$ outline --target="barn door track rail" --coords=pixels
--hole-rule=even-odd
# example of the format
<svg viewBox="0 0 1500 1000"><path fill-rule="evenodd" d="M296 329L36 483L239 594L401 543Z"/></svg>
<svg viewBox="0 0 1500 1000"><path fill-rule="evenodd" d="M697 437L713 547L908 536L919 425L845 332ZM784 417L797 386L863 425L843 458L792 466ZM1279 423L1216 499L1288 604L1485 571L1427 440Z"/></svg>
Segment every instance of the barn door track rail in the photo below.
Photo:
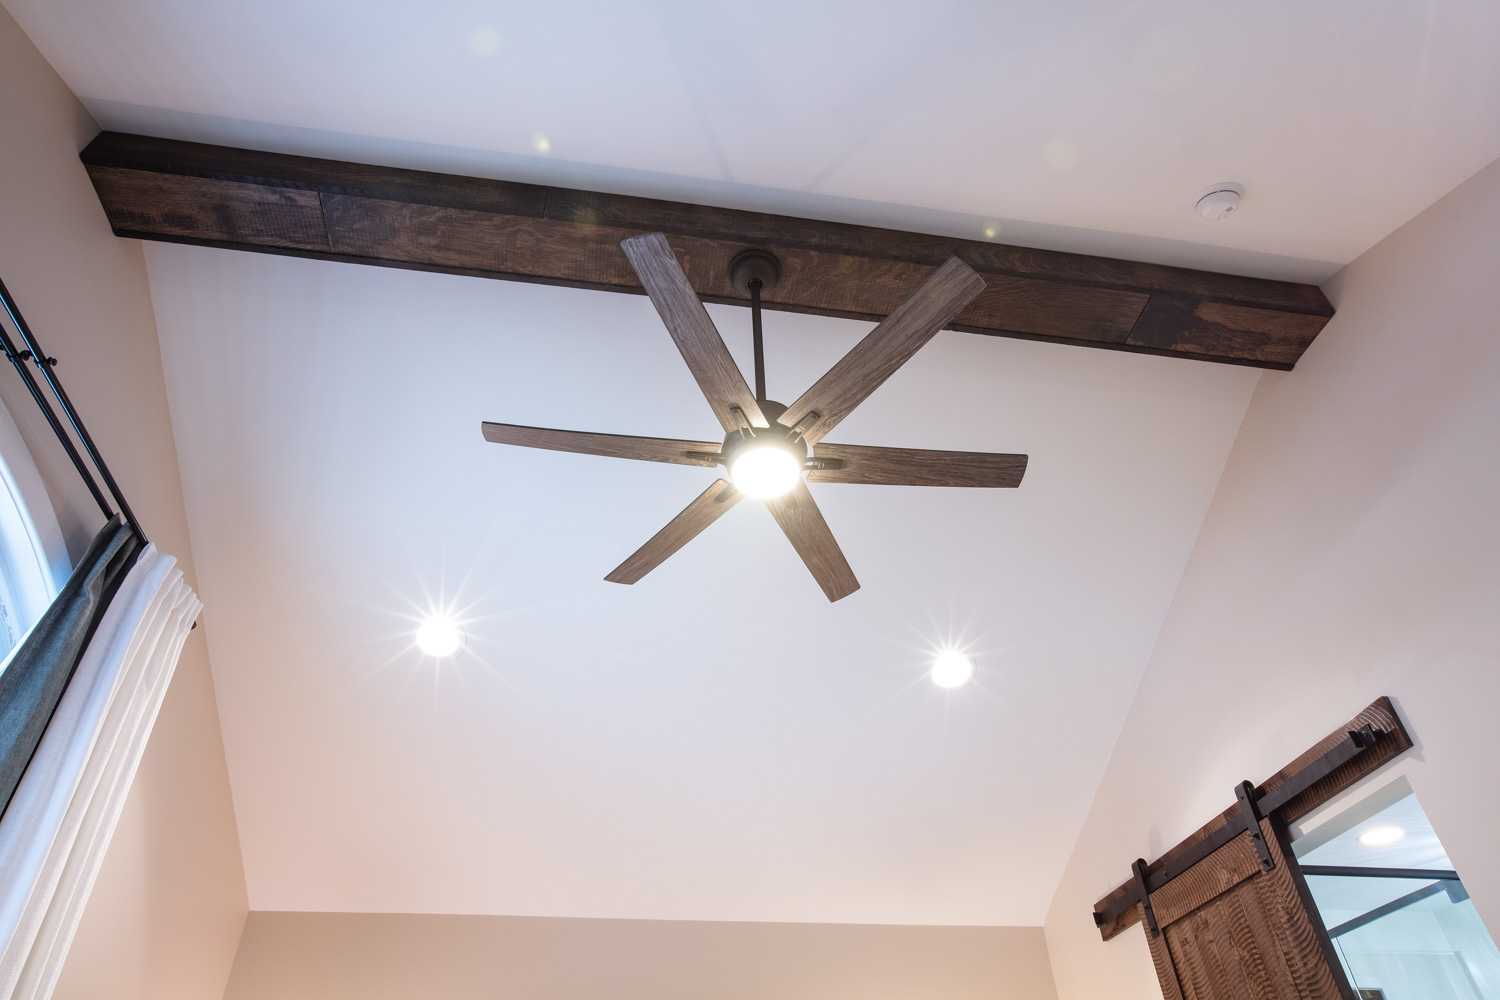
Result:
<svg viewBox="0 0 1500 1000"><path fill-rule="evenodd" d="M1095 904L1093 918L1106 941L1138 919L1143 919L1152 937L1161 932L1150 897L1243 834L1249 837L1263 872L1274 870L1275 860L1260 823L1269 816L1284 824L1298 819L1412 746L1412 742L1388 698L1381 698L1350 722L1258 787L1247 779L1234 788L1236 804L1150 864L1139 858L1131 865L1131 878Z"/></svg>
<svg viewBox="0 0 1500 1000"><path fill-rule="evenodd" d="M1241 834L1248 835L1256 849L1263 871L1273 870L1274 861L1260 826L1260 820L1274 812L1377 742L1380 734L1367 724L1358 730L1349 732L1346 738L1290 780L1269 792L1261 792L1247 779L1233 789L1237 799L1235 820L1217 829L1186 852L1149 876L1145 859L1137 859L1132 866L1132 890L1105 910L1094 914L1095 924L1101 927L1116 919L1128 908L1143 904L1149 930L1154 935L1159 932L1149 894L1158 891Z"/></svg>

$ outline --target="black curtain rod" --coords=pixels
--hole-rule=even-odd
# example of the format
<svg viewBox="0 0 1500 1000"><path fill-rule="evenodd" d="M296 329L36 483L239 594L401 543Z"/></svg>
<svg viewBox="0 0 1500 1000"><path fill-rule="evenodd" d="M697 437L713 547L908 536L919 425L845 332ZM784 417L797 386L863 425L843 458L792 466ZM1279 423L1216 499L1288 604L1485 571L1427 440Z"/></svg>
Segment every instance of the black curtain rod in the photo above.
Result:
<svg viewBox="0 0 1500 1000"><path fill-rule="evenodd" d="M6 286L0 280L0 302L26 347L19 352L4 326L0 323L0 346L27 386L33 398L87 486L106 519L114 517L114 511L87 467L69 435L25 364L29 359L39 368L67 419L125 519L143 546L148 542L139 524L57 376L55 369L57 361L44 353Z"/></svg>

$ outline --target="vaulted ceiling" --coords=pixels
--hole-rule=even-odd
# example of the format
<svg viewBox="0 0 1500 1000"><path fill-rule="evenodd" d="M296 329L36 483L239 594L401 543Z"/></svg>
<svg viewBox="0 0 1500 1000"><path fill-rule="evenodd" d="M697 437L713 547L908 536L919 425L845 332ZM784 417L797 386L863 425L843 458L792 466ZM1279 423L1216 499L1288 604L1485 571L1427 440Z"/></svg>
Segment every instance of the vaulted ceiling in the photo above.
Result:
<svg viewBox="0 0 1500 1000"><path fill-rule="evenodd" d="M644 297L148 243L149 270L253 908L715 919L980 924L1040 923L1258 377L1249 369L943 332L836 429L839 442L1028 453L1032 460L1020 490L956 490L816 484L816 497L864 588L830 606L761 504L741 504L639 584L624 588L601 578L715 478L714 470L509 448L483 441L481 419L647 435L715 436L718 423ZM869 329L870 323L778 313L767 316L768 384L773 397L794 398ZM417 619L441 605L459 608L470 646L457 660L433 662L411 644ZM949 644L969 650L980 666L974 685L945 694L925 676L934 654ZM742 367L748 367L748 310L710 307Z"/></svg>
<svg viewBox="0 0 1500 1000"><path fill-rule="evenodd" d="M943 332L837 430L841 442L1029 453L1027 480L1014 492L818 485L816 494L864 589L828 606L764 510L742 504L636 587L603 583L605 573L711 481L712 471L501 448L480 438L481 419L646 435L716 438L714 421L647 300L635 296L150 243L146 256L253 908L907 923L1040 923L1258 379L1296 375ZM387 3L149 0L5 1L45 54L105 127L287 152L628 193L1301 280L1319 281L1500 153L1500 12L1465 2L1051 4ZM795 397L870 328L864 321L778 313L767 318L771 395ZM434 606L460 609L470 648L440 663L412 648L414 620ZM973 652L981 671L971 687L944 694L923 676L935 650L953 644ZM1243 211L1214 225L1192 213L1193 194L1225 179L1247 186ZM748 313L709 307L742 367L748 367Z"/></svg>
<svg viewBox="0 0 1500 1000"><path fill-rule="evenodd" d="M766 0L753 6L699 0L365 3L348 0L6 0L24 28L105 127L356 160L527 180L975 237L991 229L1008 241L1318 282L1500 153L1500 9L1479 0L1337 0L1312 6L1291 0L1015 3L940 0L923 4ZM1244 211L1227 223L1208 224L1191 211L1195 193L1219 181L1240 181L1248 190Z"/></svg>

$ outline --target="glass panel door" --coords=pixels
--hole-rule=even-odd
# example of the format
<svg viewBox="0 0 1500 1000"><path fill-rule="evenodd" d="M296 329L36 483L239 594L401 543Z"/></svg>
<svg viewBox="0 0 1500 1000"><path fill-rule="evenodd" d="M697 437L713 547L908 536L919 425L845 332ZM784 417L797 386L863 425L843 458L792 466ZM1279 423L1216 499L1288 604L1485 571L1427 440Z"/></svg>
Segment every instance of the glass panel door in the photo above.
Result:
<svg viewBox="0 0 1500 1000"><path fill-rule="evenodd" d="M1369 796L1296 839L1292 846L1348 978L1364 1000L1500 1000L1500 954L1417 800L1403 780Z"/></svg>

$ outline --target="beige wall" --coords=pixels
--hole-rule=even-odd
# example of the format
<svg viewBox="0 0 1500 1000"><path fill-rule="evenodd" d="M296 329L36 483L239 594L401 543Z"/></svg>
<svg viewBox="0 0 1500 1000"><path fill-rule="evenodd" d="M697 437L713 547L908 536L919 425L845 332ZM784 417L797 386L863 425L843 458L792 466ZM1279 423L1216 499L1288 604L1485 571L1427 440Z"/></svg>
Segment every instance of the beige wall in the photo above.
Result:
<svg viewBox="0 0 1500 1000"><path fill-rule="evenodd" d="M1040 927L923 927L866 925L696 922L389 914L251 912L224 1000L395 1000L421 996L460 1000L513 996L537 1000L1003 1000L1051 1000L1055 995Z"/></svg>
<svg viewBox="0 0 1500 1000"><path fill-rule="evenodd" d="M1403 769L1493 932L1500 931L1500 857L1493 851L1500 806L1491 789L1500 734L1494 715L1500 703L1500 169L1494 163L1349 266L1327 288L1339 312L1293 373L1266 376L1260 384L1045 925L1060 998L1159 997L1139 928L1102 944L1089 918L1092 901L1125 878L1132 858L1153 857L1232 802L1232 782L1264 778L1380 694L1391 694L1418 744Z"/></svg>
<svg viewBox="0 0 1500 1000"><path fill-rule="evenodd" d="M150 298L140 246L113 237L76 154L98 128L6 12L0 8L0 271L47 351L59 359L58 371L146 530L162 551L178 556L191 583L194 576ZM221 995L246 911L244 880L204 636L212 610L190 637L58 987L58 998L216 998ZM22 430L52 495L71 551L78 553L103 520L8 364L0 372L0 396Z"/></svg>

